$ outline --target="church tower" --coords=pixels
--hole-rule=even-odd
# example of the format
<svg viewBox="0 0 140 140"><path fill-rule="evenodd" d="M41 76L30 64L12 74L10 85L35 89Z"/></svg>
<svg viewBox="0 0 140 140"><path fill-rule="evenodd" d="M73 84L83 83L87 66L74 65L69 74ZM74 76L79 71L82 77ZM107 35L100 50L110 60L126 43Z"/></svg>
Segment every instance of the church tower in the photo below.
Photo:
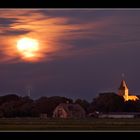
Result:
<svg viewBox="0 0 140 140"><path fill-rule="evenodd" d="M127 86L125 80L123 80L122 79L121 84L119 88L118 95L123 96L125 100L126 101L127 101L129 97L127 96L129 96L128 93L129 91Z"/></svg>

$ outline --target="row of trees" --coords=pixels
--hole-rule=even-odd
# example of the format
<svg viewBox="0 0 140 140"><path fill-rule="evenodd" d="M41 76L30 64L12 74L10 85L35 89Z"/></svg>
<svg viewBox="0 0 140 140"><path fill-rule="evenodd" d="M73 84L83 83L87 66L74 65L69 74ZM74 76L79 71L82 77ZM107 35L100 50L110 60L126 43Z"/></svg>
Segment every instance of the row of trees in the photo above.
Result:
<svg viewBox="0 0 140 140"><path fill-rule="evenodd" d="M100 112L140 112L140 100L133 101L133 100L124 101L124 98L121 96L116 95L118 94L112 93L101 93L103 94L98 94L100 95L96 98L94 98L90 106L90 112L97 110Z"/></svg>
<svg viewBox="0 0 140 140"><path fill-rule="evenodd" d="M13 94L0 97L0 117L39 117L41 113L46 113L48 117L52 117L53 112L56 106L60 104L61 103L65 103L67 102L72 103L76 103L82 106L85 110L87 114L91 113L95 111L104 112L140 112L140 100L136 101L130 101L124 102L124 101L123 97L121 97L114 93L100 93L98 97L94 98L92 102L89 102L85 100L78 99L74 101L73 100L69 98L56 96L50 97L42 97L36 100L31 99L28 97L21 97Z"/></svg>

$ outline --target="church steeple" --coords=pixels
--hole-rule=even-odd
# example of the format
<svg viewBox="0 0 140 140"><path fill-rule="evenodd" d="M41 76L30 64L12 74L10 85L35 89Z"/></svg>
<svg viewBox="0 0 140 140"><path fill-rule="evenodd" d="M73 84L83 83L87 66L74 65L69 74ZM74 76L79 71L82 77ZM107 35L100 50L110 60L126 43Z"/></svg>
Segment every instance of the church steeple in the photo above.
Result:
<svg viewBox="0 0 140 140"><path fill-rule="evenodd" d="M123 90L128 89L127 85L124 79L123 81L122 79L121 84L119 88L119 90Z"/></svg>
<svg viewBox="0 0 140 140"><path fill-rule="evenodd" d="M122 76L123 78L121 82L120 87L118 89L118 95L123 97L124 99L124 101L133 100L133 101L138 100L140 99L138 97L133 95L129 95L129 90L127 85L124 79L124 73Z"/></svg>
<svg viewBox="0 0 140 140"><path fill-rule="evenodd" d="M126 101L128 100L128 95L129 97L128 93L129 93L128 87L124 79L124 73L122 76L123 78L120 85L118 93L118 95L123 96Z"/></svg>

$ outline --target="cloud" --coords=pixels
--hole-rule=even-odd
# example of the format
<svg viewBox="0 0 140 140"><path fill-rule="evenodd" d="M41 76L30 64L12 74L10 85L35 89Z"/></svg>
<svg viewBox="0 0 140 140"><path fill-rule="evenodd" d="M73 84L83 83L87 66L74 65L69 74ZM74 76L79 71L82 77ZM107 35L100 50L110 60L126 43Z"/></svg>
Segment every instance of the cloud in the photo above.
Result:
<svg viewBox="0 0 140 140"><path fill-rule="evenodd" d="M46 61L58 59L60 58L65 59L71 57L90 55L94 55L100 53L106 53L105 49L106 50L112 49L125 46L129 47L137 42L138 42L140 34L139 29L139 22L138 17L139 13L138 11L134 12L127 11L103 10L60 10L50 10L46 9L40 10L21 10L15 9L17 10L0 10L1 15L0 26L1 31L0 34L1 44L5 47L0 50L7 54L9 59L14 60L14 57L18 55L17 51L12 43L17 41L19 37L27 36L39 40L40 45L40 49L39 53L41 57L40 56L40 61ZM4 35L6 38L8 39L4 39ZM9 61L10 63L13 61Z"/></svg>
<svg viewBox="0 0 140 140"><path fill-rule="evenodd" d="M7 36L12 36L23 35L31 32L31 30L24 29L20 29L14 30L16 29L8 29L10 30L5 30L1 32L0 31L0 35Z"/></svg>
<svg viewBox="0 0 140 140"><path fill-rule="evenodd" d="M73 19L67 16L68 17L61 17L59 16L53 17L50 15L43 14L37 11L33 10L23 10L19 12L16 10L17 11L11 10L7 11L0 11L2 16L1 20L1 24L0 28L1 28L0 38L2 39L2 41L4 48L0 50L3 51L8 54L9 58L11 57L11 60L13 60L13 57L18 54L14 48L11 48L12 44L9 44L12 42L17 39L21 36L21 37L24 35L35 38L39 40L41 45L41 49L40 54L44 55L43 60L49 60L49 56L51 56L47 54L57 53L57 51L65 50L65 51L71 47L73 47L71 45L66 43L67 40L72 40L78 38L82 38L88 34L87 30L89 29L89 25L84 23L83 25L81 22L81 26L79 23L73 23ZM7 37L7 42L4 38L5 35ZM9 40L14 40L12 41L8 41ZM9 53L11 54L9 56L8 52ZM6 25L4 26L2 26L2 25Z"/></svg>
<svg viewBox="0 0 140 140"><path fill-rule="evenodd" d="M18 19L16 18L6 18L0 17L0 27L11 27L13 23L17 23L18 21Z"/></svg>

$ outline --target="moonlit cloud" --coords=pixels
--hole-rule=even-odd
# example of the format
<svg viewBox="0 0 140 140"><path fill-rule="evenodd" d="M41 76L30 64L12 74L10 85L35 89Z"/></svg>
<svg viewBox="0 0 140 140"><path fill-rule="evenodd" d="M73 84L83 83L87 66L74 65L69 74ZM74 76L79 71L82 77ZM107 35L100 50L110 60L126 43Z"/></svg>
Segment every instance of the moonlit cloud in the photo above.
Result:
<svg viewBox="0 0 140 140"><path fill-rule="evenodd" d="M0 32L0 35L5 36L12 36L23 35L28 33L32 31L23 29L16 30L13 29L9 30L4 30Z"/></svg>
<svg viewBox="0 0 140 140"><path fill-rule="evenodd" d="M49 11L48 9L48 13L43 11L37 10L39 11L31 10L19 10L21 11L15 10L2 10L1 12L0 10L1 15L0 20L0 25L1 30L0 32L0 36L3 40L4 44L1 44L5 47L2 51L8 55L10 55L8 61L11 57L11 60L15 58L12 57L18 57L16 51L16 45L15 43L18 38L26 36L35 38L39 40L40 44L41 51L42 57L39 61L46 61L54 58L51 56L60 55L61 55L61 51L62 52L66 54L69 54L70 48L74 48L75 47L72 42L75 40L80 39L92 38L95 34L93 29L97 30L99 28L103 26L103 24L95 21L89 21L85 22L85 20L81 18L77 19L77 17L55 16L53 16L49 15ZM9 40L4 41L4 37L8 39ZM14 55L12 55L8 54L9 52ZM76 53L71 52L71 55ZM50 56L49 57L50 54L54 54Z"/></svg>

